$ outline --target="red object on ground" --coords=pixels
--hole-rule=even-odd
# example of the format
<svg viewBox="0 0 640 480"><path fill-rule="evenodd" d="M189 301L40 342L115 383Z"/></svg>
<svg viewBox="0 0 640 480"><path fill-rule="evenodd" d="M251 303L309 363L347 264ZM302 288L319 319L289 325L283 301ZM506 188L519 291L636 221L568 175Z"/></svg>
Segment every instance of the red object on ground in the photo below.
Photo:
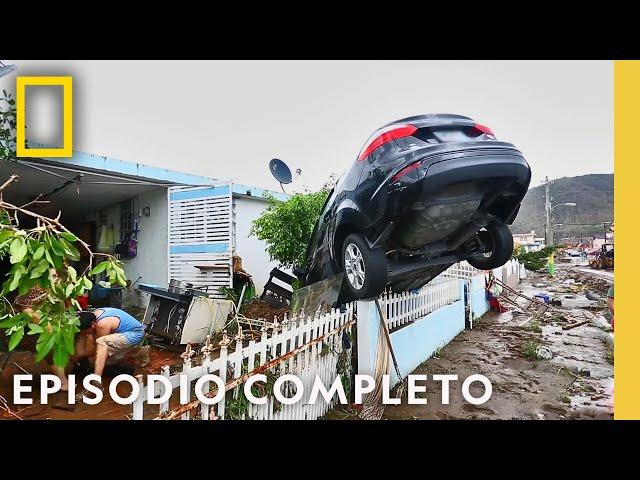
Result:
<svg viewBox="0 0 640 480"><path fill-rule="evenodd" d="M490 307L496 311L500 313L504 313L508 311L505 307L501 305L497 298L493 297L489 300Z"/></svg>
<svg viewBox="0 0 640 480"><path fill-rule="evenodd" d="M88 306L88 295L84 294L84 295L77 297L77 300L83 310L87 310Z"/></svg>

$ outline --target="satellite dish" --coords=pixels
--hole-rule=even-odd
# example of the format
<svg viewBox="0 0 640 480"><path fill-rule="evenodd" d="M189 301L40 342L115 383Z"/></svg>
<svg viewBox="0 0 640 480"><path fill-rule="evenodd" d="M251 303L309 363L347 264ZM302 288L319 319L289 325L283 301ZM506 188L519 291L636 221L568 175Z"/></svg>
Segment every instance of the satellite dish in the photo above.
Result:
<svg viewBox="0 0 640 480"><path fill-rule="evenodd" d="M269 167L272 174L280 184L283 191L285 193L284 189L283 184L288 184L292 182L292 174L289 168L282 160L278 159L272 159L269 164Z"/></svg>

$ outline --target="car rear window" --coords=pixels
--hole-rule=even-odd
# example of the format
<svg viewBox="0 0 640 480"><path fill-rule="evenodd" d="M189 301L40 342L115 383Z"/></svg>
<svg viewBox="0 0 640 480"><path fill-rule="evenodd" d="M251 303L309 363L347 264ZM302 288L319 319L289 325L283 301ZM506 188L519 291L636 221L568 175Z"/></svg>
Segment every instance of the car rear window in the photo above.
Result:
<svg viewBox="0 0 640 480"><path fill-rule="evenodd" d="M440 143L459 142L485 140L492 140L496 138L493 135L487 134L471 126L461 126L448 126L428 127L420 129L413 135L421 140L430 143Z"/></svg>

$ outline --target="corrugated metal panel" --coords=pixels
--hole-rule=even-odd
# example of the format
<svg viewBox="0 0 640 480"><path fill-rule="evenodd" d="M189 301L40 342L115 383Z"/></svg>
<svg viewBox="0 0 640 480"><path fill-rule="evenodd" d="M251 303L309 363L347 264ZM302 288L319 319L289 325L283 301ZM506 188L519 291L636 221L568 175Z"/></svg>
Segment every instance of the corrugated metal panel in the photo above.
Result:
<svg viewBox="0 0 640 480"><path fill-rule="evenodd" d="M169 210L169 234L168 251L169 267L168 272L169 280L175 279L191 283L198 287L208 287L211 296L219 296L218 289L222 286L232 286L232 253L234 249L233 220L232 185L227 182L205 187L171 187L168 192Z"/></svg>

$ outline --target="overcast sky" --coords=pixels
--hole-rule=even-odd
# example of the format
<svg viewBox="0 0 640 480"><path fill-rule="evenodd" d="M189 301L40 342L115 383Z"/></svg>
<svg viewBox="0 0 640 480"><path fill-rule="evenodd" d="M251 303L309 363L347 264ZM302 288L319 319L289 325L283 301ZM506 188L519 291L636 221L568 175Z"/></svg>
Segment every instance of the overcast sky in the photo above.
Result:
<svg viewBox="0 0 640 480"><path fill-rule="evenodd" d="M381 125L406 116L427 113L453 113L466 115L493 129L498 139L513 143L523 152L533 171L532 188L546 176L552 178L613 171L613 70L611 61L268 61L44 61L5 60L18 66L17 75L72 75L74 79L74 149L133 162L172 169L274 189L279 188L268 172L268 160L277 157L303 172L292 188L300 191L305 184L314 189L323 184L331 172L340 173L350 166L368 136ZM15 74L0 79L0 88L15 91ZM37 125L31 131L34 136L48 134Z"/></svg>

